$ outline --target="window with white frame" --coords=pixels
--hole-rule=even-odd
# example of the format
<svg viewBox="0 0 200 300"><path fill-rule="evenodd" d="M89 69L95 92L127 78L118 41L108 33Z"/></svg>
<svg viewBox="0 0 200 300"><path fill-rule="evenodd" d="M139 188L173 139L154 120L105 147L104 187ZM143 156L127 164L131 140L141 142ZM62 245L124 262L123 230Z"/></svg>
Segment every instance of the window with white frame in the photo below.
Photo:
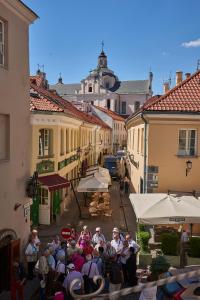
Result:
<svg viewBox="0 0 200 300"><path fill-rule="evenodd" d="M9 125L10 121L9 119L9 115L4 114L0 114L0 161L8 160L10 155L10 142L9 144L10 138L10 132Z"/></svg>
<svg viewBox="0 0 200 300"><path fill-rule="evenodd" d="M195 156L197 153L197 130L195 129L182 129L180 130L179 131L179 140L178 155L187 156Z"/></svg>
<svg viewBox="0 0 200 300"><path fill-rule="evenodd" d="M41 205L48 205L48 190L43 188L40 188L39 191L38 195L39 193L39 201Z"/></svg>
<svg viewBox="0 0 200 300"><path fill-rule="evenodd" d="M50 129L41 129L39 132L39 156L48 156L52 155L52 130Z"/></svg>
<svg viewBox="0 0 200 300"><path fill-rule="evenodd" d="M1 19L0 22L0 66L4 66L5 64L5 21L4 23Z"/></svg>

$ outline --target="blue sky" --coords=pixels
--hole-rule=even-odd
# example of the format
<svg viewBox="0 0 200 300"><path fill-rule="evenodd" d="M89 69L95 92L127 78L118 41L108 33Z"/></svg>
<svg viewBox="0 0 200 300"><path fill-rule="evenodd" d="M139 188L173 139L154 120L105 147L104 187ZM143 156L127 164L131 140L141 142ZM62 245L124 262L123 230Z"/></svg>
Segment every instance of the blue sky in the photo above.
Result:
<svg viewBox="0 0 200 300"><path fill-rule="evenodd" d="M172 81L174 80L176 70L193 73L196 69L197 61L200 57L200 20L199 16L200 6L200 0L84 0L25 0L23 1L41 17L30 27L30 64L31 74L35 73L38 64L43 65L50 83L56 83L61 71L64 83L80 82L97 64L97 57L101 48L101 41L104 40L105 46L105 51L108 56L108 62L109 66L121 80L128 80L147 79L150 67L154 75L153 86L154 93L161 93L163 81L168 79L171 73Z"/></svg>

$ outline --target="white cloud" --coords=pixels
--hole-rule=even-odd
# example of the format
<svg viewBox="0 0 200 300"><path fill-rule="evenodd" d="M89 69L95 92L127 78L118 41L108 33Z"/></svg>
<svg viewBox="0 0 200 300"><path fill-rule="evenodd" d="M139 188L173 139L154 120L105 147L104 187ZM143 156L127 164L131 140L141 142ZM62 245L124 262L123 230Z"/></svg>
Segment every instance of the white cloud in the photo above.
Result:
<svg viewBox="0 0 200 300"><path fill-rule="evenodd" d="M183 42L182 45L183 47L187 48L200 47L200 38L197 39L192 41L187 42Z"/></svg>

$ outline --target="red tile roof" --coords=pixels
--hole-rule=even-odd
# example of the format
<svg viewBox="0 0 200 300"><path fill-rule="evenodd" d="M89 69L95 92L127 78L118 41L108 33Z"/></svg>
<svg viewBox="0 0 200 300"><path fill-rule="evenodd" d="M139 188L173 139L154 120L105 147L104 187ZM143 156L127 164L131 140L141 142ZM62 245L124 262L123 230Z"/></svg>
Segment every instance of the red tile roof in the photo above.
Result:
<svg viewBox="0 0 200 300"><path fill-rule="evenodd" d="M92 115L92 116L88 114L77 109L73 104L66 100L61 97L55 93L36 85L32 78L30 80L30 85L31 87L40 97L49 101L48 104L50 103L55 106L54 109L56 109L55 107L59 108L61 110L55 110L58 111L63 111L73 117L86 122L89 123L98 125L108 129L110 128L105 123L95 116ZM35 101L34 104L39 106L38 102L40 101ZM31 110L35 110L33 108L33 104L31 104ZM43 107L41 103L41 106L43 109L40 110L45 110L44 106ZM43 100L43 105L45 105L44 101ZM52 110L53 108L53 106L52 105Z"/></svg>
<svg viewBox="0 0 200 300"><path fill-rule="evenodd" d="M188 78L157 99L152 99L154 98L149 99L144 105L143 107L143 111L171 111L176 112L174 111L185 112L200 112L200 70L198 70L198 71Z"/></svg>
<svg viewBox="0 0 200 300"><path fill-rule="evenodd" d="M57 105L48 100L48 99L40 97L30 97L30 111L42 111L59 112L63 112L64 110L62 109Z"/></svg>
<svg viewBox="0 0 200 300"><path fill-rule="evenodd" d="M41 76L36 75L34 76L30 76L30 82L38 86L42 86L43 80Z"/></svg>
<svg viewBox="0 0 200 300"><path fill-rule="evenodd" d="M125 122L124 118L122 117L118 114L112 111L105 108L100 107L98 106L94 106L94 107L107 114L115 120L117 121L121 121Z"/></svg>

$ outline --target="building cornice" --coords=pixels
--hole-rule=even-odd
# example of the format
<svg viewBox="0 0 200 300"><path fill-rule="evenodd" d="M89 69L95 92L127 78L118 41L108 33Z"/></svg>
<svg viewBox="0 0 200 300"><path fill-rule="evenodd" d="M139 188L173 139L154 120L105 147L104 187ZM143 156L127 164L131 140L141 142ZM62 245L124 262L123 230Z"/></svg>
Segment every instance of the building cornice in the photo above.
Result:
<svg viewBox="0 0 200 300"><path fill-rule="evenodd" d="M6 7L16 15L22 19L24 21L29 24L34 22L37 18L39 18L36 13L32 11L29 7L25 5L22 1L18 0L0 0L0 4L2 4Z"/></svg>

